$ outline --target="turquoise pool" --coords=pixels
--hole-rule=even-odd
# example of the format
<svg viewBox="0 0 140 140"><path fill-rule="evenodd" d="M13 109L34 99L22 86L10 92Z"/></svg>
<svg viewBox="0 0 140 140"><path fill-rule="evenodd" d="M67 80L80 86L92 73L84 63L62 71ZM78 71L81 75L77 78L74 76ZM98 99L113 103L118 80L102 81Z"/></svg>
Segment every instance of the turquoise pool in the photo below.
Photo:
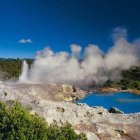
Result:
<svg viewBox="0 0 140 140"><path fill-rule="evenodd" d="M102 106L107 109L109 109L111 107L116 107L121 110L125 113L133 113L140 112L140 95L138 95L126 92L110 93L99 93L95 92L97 93L92 93L88 95L83 99L81 100L76 101L80 103L85 103L90 106Z"/></svg>

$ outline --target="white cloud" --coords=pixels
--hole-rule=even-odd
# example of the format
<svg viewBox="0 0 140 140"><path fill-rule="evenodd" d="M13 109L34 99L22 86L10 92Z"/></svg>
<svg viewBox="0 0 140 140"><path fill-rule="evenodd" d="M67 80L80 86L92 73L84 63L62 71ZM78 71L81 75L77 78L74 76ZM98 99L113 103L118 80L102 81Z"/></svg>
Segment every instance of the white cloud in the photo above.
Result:
<svg viewBox="0 0 140 140"><path fill-rule="evenodd" d="M33 43L31 39L22 39L17 42L22 43L24 44L25 43Z"/></svg>

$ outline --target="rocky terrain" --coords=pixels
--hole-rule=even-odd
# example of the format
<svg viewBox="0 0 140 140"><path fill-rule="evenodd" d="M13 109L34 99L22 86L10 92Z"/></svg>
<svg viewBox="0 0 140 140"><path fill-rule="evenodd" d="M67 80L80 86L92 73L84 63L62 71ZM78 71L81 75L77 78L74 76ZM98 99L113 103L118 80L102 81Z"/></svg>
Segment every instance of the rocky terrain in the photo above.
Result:
<svg viewBox="0 0 140 140"><path fill-rule="evenodd" d="M84 98L87 93L80 89L80 88L68 85L55 84L51 84L37 83L38 84L30 83L13 83L7 82L9 83L1 83L0 86L0 90L1 92L5 92L10 93L10 96L8 93L7 98L11 97L11 95L12 93L12 98L16 98L20 100L23 100L24 97L26 99L31 98L33 100L38 100L38 99L42 100L42 99L46 100L61 101L72 101L76 99L80 99Z"/></svg>
<svg viewBox="0 0 140 140"><path fill-rule="evenodd" d="M84 132L86 133L89 140L122 140L120 139L129 140L139 140L140 136L139 129L140 131L140 113L130 114L117 114L109 113L108 110L107 110L102 107L90 107L84 104L71 103L70 101L76 98L84 98L86 94L86 93L78 88L76 88L72 86L67 85L45 84L1 84L0 87L0 99L5 101L6 100L11 100L9 99L15 100L17 99L21 101L23 105L30 105L32 109L30 113L36 113L42 116L46 119L48 123L52 123L54 120L58 122L61 126L62 123L68 122L72 124L78 134L80 132Z"/></svg>
<svg viewBox="0 0 140 140"><path fill-rule="evenodd" d="M133 89L129 89L123 90L119 88L113 87L104 87L96 89L96 91L105 92L128 92L136 94L140 94L140 90Z"/></svg>

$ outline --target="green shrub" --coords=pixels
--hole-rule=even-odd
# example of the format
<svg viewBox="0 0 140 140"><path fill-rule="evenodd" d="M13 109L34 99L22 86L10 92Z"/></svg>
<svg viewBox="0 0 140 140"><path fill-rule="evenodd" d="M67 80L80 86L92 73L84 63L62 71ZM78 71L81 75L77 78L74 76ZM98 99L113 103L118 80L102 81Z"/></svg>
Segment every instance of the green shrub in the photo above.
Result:
<svg viewBox="0 0 140 140"><path fill-rule="evenodd" d="M87 140L86 136L84 136L86 135L82 133L79 135L77 135L74 131L71 125L72 124L67 123L63 125L60 127L58 126L56 122L55 122L51 124L48 131L48 135L47 135L49 139L50 140Z"/></svg>
<svg viewBox="0 0 140 140"><path fill-rule="evenodd" d="M44 140L85 140L87 139L85 135L83 134L81 134L77 135L74 131L70 124L65 124L60 127L58 126L56 122L52 124L49 127L48 125L44 118L41 117L37 115L30 114L27 108L23 107L20 102L10 100L5 103L1 101L0 102L0 140Z"/></svg>

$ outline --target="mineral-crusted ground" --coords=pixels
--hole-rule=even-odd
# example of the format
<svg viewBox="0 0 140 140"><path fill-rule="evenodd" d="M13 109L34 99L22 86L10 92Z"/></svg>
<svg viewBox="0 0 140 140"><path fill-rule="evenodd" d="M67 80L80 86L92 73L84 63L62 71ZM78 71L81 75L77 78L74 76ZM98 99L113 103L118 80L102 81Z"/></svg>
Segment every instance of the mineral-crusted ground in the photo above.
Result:
<svg viewBox="0 0 140 140"><path fill-rule="evenodd" d="M69 101L76 98L84 98L86 94L86 93L78 88L76 88L72 86L67 85L45 84L1 84L0 89L0 99L3 100L16 99L20 100L23 104L24 105L29 105L33 108L32 109L31 113L35 113L39 114L44 117L47 121L48 123L52 123L54 119L55 120L61 125L61 123L68 122L72 124L75 129L77 133L80 132L84 132L86 133L89 140L110 140L108 139L118 140L122 139L127 140L139 140L140 136L140 113L130 114L114 114L110 113L105 109L102 107L90 107L84 104L79 104L68 102ZM6 96L4 93L5 91L7 94Z"/></svg>

